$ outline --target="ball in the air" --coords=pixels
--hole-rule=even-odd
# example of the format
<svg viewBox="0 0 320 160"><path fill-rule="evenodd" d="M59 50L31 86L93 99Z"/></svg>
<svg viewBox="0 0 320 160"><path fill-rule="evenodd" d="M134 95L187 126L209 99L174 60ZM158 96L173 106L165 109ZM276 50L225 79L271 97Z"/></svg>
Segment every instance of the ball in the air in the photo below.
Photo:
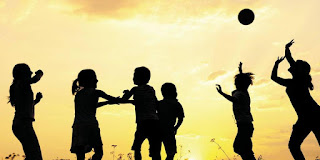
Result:
<svg viewBox="0 0 320 160"><path fill-rule="evenodd" d="M238 15L238 19L240 23L244 25L248 25L252 23L253 22L255 17L253 11L249 9L244 9L240 11Z"/></svg>

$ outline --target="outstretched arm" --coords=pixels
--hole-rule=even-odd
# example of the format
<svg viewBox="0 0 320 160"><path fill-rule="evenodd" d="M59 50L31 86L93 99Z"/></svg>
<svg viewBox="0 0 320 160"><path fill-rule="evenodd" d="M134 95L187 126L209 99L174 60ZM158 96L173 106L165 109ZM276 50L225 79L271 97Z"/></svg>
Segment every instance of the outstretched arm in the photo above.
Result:
<svg viewBox="0 0 320 160"><path fill-rule="evenodd" d="M98 102L97 107L97 108L101 107L105 105L110 105L124 103L129 103L134 104L134 101L132 100L125 100L117 99L117 101L110 101Z"/></svg>
<svg viewBox="0 0 320 160"><path fill-rule="evenodd" d="M277 73L279 64L280 63L284 60L285 57L280 57L279 59L279 56L275 63L272 71L271 79L275 82L281 85L286 86L288 85L289 80L287 79L285 79L278 77Z"/></svg>
<svg viewBox="0 0 320 160"><path fill-rule="evenodd" d="M222 90L221 86L218 84L216 84L217 87L216 88L218 92L219 93L225 98L230 101L233 102L237 102L237 99L236 98L224 93Z"/></svg>
<svg viewBox="0 0 320 160"><path fill-rule="evenodd" d="M30 84L36 83L40 80L43 75L43 74L42 70L39 70L35 72L36 75L31 78Z"/></svg>
<svg viewBox="0 0 320 160"><path fill-rule="evenodd" d="M129 100L134 93L135 89L135 87L133 87L130 91L128 90L124 90L123 92L124 94L121 99L124 100Z"/></svg>
<svg viewBox="0 0 320 160"><path fill-rule="evenodd" d="M290 49L291 46L294 42L294 40L291 40L287 45L286 43L285 50L285 56L287 60L291 67L292 66L295 64L295 61L292 56Z"/></svg>

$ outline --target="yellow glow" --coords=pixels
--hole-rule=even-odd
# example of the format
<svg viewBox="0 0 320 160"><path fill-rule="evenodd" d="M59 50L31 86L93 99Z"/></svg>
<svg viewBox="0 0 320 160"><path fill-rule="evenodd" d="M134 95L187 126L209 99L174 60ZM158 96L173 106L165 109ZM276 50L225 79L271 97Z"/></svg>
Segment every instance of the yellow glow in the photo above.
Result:
<svg viewBox="0 0 320 160"><path fill-rule="evenodd" d="M12 153L23 153L22 146L12 133L11 128L14 110L7 102L8 90L12 80L12 69L15 64L23 62L28 63L33 72L41 68L44 72L43 80L32 86L34 93L42 91L44 98L36 107L36 121L34 125L42 150L44 159L67 158L74 159L75 155L70 153L72 124L74 116L74 97L71 93L71 84L81 69L90 68L96 70L98 80L98 88L113 96L121 96L124 89L129 89L134 86L132 80L134 68L146 65L151 71L150 85L155 88L158 99L162 99L160 88L163 83L172 81L177 87L179 100L184 108L186 117L177 135L178 154L174 157L184 156L190 160L226 159L226 155L211 141L213 137L230 158L236 156L232 146L237 130L232 111L232 104L218 94L215 87L217 83L223 87L223 91L230 94L234 89L233 77L237 72L238 62L243 61L244 71L252 71L255 75L254 85L249 88L255 130L253 135L254 151L257 156L262 155L264 159L280 160L292 158L287 146L293 125L297 118L283 87L277 85L270 80L271 69L277 57L284 55L284 45L294 37L296 43L291 47L294 58L307 60L312 67L312 76L315 90L311 92L316 101L320 102L319 81L320 81L319 36L320 21L318 20L320 1L296 1L258 0L254 1L192 0L186 2L179 0L122 0L116 1L61 0L51 1L29 0L21 2L17 0L0 0L0 23L1 73L0 94L1 103L0 122L1 128L0 159ZM133 105L114 105L98 108L97 113L105 154L103 159L111 159L112 144L118 144L115 152L125 154L132 153L131 148L136 125ZM301 147L307 159L314 159L319 155L319 147L313 134L310 134ZM256 20L249 26L243 26L237 20L237 13L244 8L251 8L256 14ZM279 76L290 78L287 62L283 62L279 69ZM148 142L144 142L142 150L143 157L148 157ZM165 152L162 148L162 157L165 157Z"/></svg>

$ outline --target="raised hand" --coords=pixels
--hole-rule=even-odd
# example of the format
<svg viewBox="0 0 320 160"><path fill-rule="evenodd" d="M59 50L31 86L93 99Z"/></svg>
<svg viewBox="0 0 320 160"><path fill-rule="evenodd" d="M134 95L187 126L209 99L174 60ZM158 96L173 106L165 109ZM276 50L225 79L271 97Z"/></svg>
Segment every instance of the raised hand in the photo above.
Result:
<svg viewBox="0 0 320 160"><path fill-rule="evenodd" d="M280 58L278 57L275 63L276 64L278 64L282 62L285 58L285 56L281 57Z"/></svg>
<svg viewBox="0 0 320 160"><path fill-rule="evenodd" d="M41 100L43 97L42 93L40 92L39 91L36 95L36 99L39 100Z"/></svg>
<svg viewBox="0 0 320 160"><path fill-rule="evenodd" d="M218 84L216 84L216 88L218 92L218 93L222 94L223 92L221 86Z"/></svg>
<svg viewBox="0 0 320 160"><path fill-rule="evenodd" d="M285 47L288 48L290 48L294 42L294 39L293 39L288 43L287 43Z"/></svg>
<svg viewBox="0 0 320 160"><path fill-rule="evenodd" d="M242 70L242 62L240 62L239 65L238 70L239 68L239 73L242 74L243 73Z"/></svg>
<svg viewBox="0 0 320 160"><path fill-rule="evenodd" d="M43 71L41 70L37 70L35 73L36 75L41 74L43 75Z"/></svg>

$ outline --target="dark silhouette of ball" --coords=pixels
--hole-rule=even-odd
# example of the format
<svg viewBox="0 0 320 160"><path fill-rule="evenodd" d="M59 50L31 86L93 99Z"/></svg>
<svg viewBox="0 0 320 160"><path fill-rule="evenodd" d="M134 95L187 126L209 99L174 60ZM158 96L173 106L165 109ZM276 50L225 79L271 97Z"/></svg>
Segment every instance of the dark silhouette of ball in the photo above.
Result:
<svg viewBox="0 0 320 160"><path fill-rule="evenodd" d="M254 17L254 12L252 10L248 9L244 9L240 11L238 15L238 19L240 23L244 25L248 25L252 23L254 21L255 15Z"/></svg>

